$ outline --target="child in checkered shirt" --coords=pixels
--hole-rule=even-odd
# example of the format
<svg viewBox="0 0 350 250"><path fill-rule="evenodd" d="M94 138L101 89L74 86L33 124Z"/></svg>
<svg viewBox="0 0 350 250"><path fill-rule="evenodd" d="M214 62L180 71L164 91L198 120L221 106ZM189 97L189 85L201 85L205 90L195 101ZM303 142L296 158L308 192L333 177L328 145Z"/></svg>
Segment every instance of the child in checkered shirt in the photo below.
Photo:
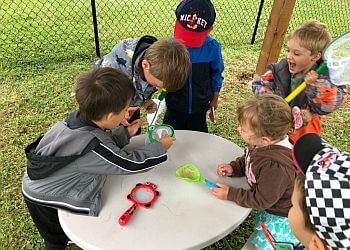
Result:
<svg viewBox="0 0 350 250"><path fill-rule="evenodd" d="M255 94L268 93L273 93L285 98L305 80L307 87L290 103L291 107L297 106L301 109L306 109L310 111L313 116L311 121L307 126L295 131L291 136L292 141L296 141L300 136L306 133L312 133L321 134L321 116L326 115L336 110L346 99L346 92L344 86L337 86L331 83L328 70L318 76L315 71L322 62L322 51L331 40L331 36L325 24L315 20L310 20L298 27L287 36L287 48L284 59L277 63L269 65L268 71L252 81L252 89Z"/></svg>
<svg viewBox="0 0 350 250"><path fill-rule="evenodd" d="M300 172L295 181L294 189L292 197L292 207L289 212L288 217L289 223L292 230L295 235L307 249L350 249L350 154L347 152L342 152L335 148L327 144L316 134L311 133L303 136L295 143L293 150L293 158Z"/></svg>
<svg viewBox="0 0 350 250"><path fill-rule="evenodd" d="M291 153L292 145L289 141L288 134L296 127L300 127L304 125L301 118L301 114L292 110L282 97L272 94L264 94L255 96L238 107L237 114L239 125L239 132L241 137L248 145L244 155L227 164L219 164L217 171L219 176L240 177L245 176L251 189L247 190L240 188L231 187L221 183L216 183L220 188L211 188L212 194L221 199L230 200L241 206L259 210L257 213L255 221L255 228L256 234L251 242L257 247L255 248L265 250L272 249L270 244L259 225L259 221L264 222L271 233L276 234L279 241L291 243L296 245L299 241L294 236L289 226L287 217L291 204L291 197L293 190L294 181L297 174L297 170L294 165Z"/></svg>

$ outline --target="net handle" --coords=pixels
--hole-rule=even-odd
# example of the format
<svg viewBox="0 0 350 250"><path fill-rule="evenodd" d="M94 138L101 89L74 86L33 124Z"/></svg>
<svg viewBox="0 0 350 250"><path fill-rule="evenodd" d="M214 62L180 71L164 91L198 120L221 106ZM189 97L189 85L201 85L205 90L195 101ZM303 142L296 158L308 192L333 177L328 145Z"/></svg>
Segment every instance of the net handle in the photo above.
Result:
<svg viewBox="0 0 350 250"><path fill-rule="evenodd" d="M286 102L289 103L297 96L306 88L306 83L304 80L300 85L289 94L285 99ZM323 73L327 69L327 65L324 61L316 70L316 73L319 75Z"/></svg>

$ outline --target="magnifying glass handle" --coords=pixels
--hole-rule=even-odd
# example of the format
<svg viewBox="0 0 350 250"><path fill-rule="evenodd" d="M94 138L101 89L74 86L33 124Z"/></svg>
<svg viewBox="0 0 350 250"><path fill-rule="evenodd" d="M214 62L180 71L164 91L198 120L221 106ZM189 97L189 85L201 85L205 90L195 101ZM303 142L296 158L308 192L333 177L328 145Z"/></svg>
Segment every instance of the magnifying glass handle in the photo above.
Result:
<svg viewBox="0 0 350 250"><path fill-rule="evenodd" d="M120 217L118 221L121 226L122 226L126 225L131 218L132 214L133 214L137 207L135 203L129 208L129 209L125 211L121 217Z"/></svg>

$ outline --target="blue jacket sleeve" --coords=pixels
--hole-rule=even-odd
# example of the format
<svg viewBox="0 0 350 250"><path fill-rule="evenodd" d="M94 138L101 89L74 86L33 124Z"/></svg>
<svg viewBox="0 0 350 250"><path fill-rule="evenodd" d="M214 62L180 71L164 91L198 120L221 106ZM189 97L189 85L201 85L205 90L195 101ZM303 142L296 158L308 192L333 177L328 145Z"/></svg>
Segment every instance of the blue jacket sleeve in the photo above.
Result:
<svg viewBox="0 0 350 250"><path fill-rule="evenodd" d="M220 92L224 78L223 78L222 74L224 70L224 65L222 57L221 48L221 46L219 42L215 40L214 44L215 52L211 63L211 80L212 88L213 92Z"/></svg>

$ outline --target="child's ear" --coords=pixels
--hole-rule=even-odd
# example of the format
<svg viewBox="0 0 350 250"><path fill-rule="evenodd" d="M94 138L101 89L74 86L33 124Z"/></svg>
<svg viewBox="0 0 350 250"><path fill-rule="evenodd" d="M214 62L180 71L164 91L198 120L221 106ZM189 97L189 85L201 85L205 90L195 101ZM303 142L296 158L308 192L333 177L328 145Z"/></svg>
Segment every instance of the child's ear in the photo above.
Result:
<svg viewBox="0 0 350 250"><path fill-rule="evenodd" d="M148 60L144 59L143 59L141 63L143 70L149 70L151 65L150 64Z"/></svg>
<svg viewBox="0 0 350 250"><path fill-rule="evenodd" d="M271 138L270 138L266 136L262 136L264 137L261 137L261 139L264 145L268 145L272 142Z"/></svg>
<svg viewBox="0 0 350 250"><path fill-rule="evenodd" d="M322 54L321 52L318 52L313 55L313 60L317 62L320 58L321 60Z"/></svg>
<svg viewBox="0 0 350 250"><path fill-rule="evenodd" d="M113 112L108 113L105 117L106 117L106 120L110 120L113 119Z"/></svg>
<svg viewBox="0 0 350 250"><path fill-rule="evenodd" d="M309 245L307 249L311 249L326 250L326 247L324 241L318 236L316 232L314 232L312 236L311 241L310 240Z"/></svg>

